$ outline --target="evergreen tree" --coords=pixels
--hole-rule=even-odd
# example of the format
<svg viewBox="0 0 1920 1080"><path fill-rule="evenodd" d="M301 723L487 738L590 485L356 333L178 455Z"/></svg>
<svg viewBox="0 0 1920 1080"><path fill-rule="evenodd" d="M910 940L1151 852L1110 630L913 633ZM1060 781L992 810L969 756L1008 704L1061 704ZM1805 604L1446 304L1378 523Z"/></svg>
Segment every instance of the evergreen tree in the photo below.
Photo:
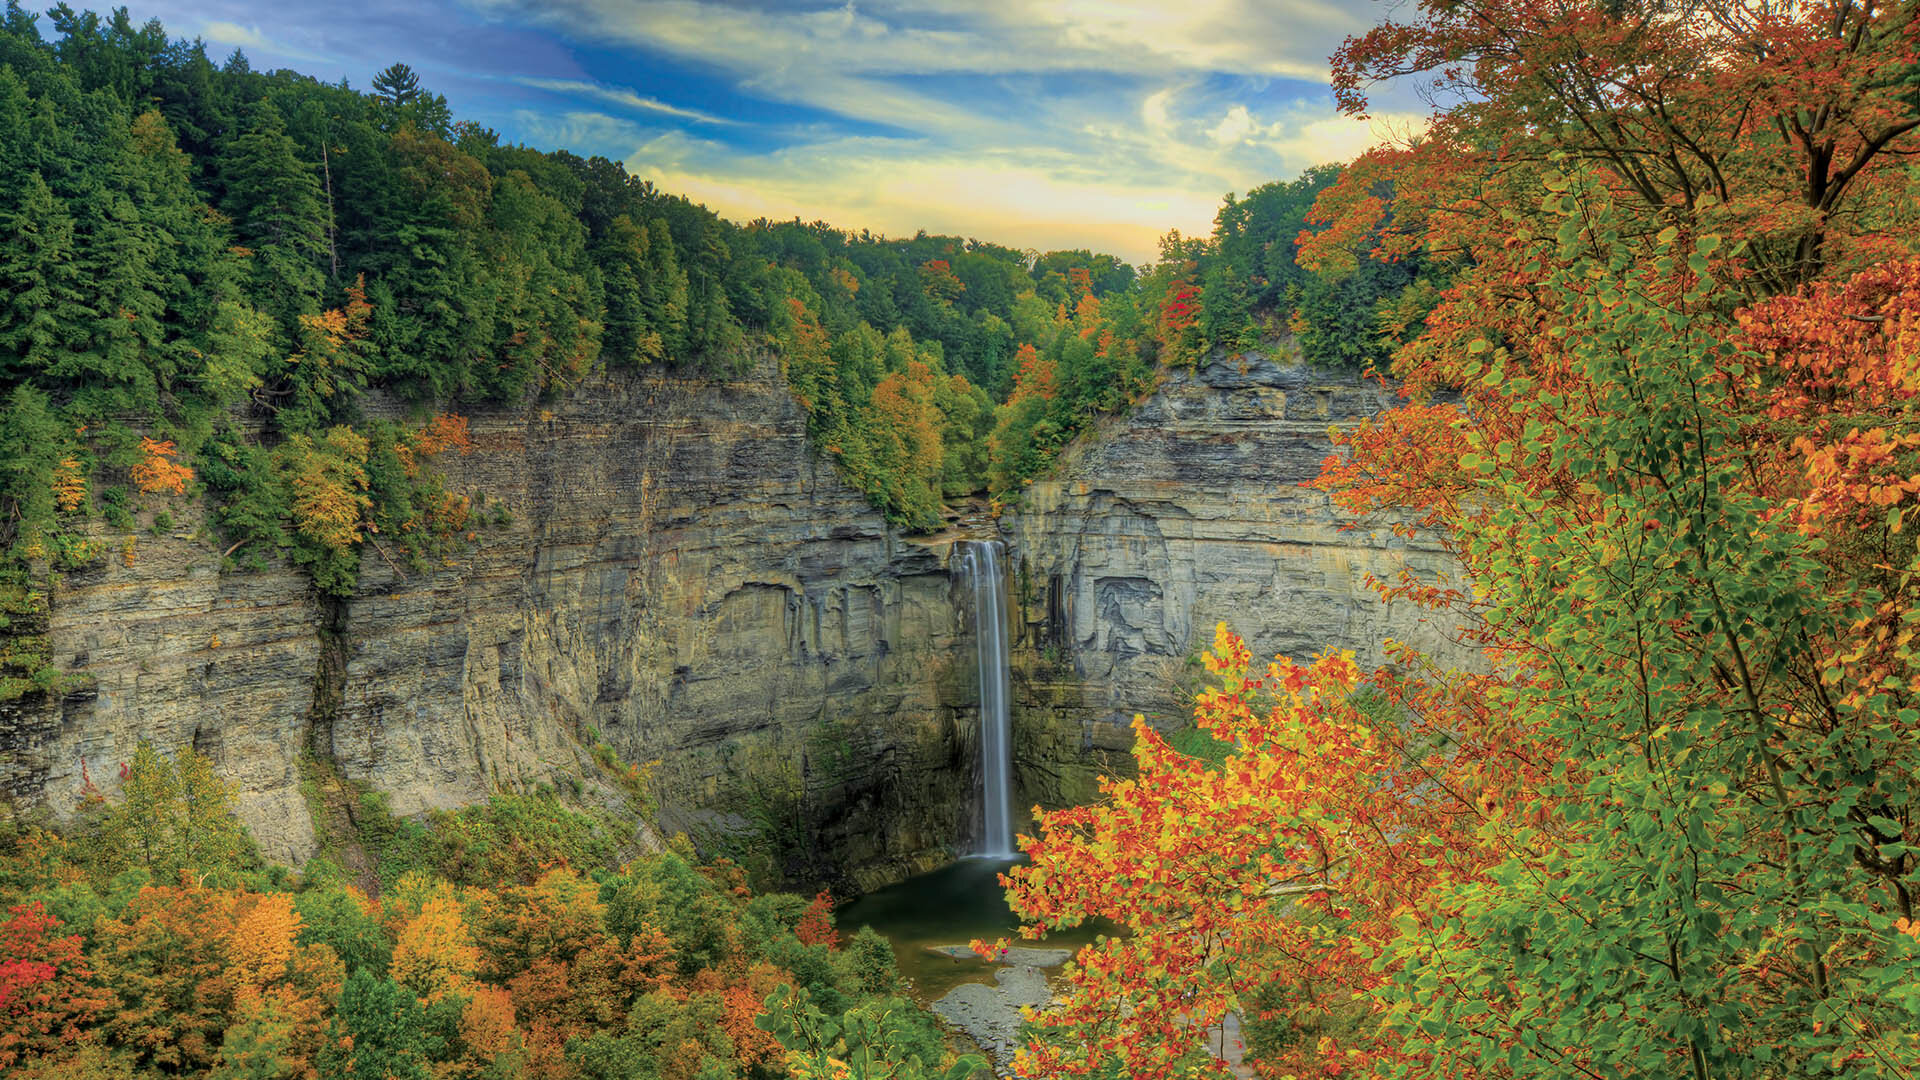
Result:
<svg viewBox="0 0 1920 1080"><path fill-rule="evenodd" d="M416 102L422 95L417 74L406 63L396 62L378 73L372 80L372 92L376 100L396 110Z"/></svg>
<svg viewBox="0 0 1920 1080"><path fill-rule="evenodd" d="M606 292L605 355L610 364L648 364L664 358L664 343L649 318L660 308L651 271L651 235L648 229L635 224L627 214L616 216L596 248L597 260L602 269Z"/></svg>
<svg viewBox="0 0 1920 1080"><path fill-rule="evenodd" d="M75 343L81 327L89 325L96 314L87 302L85 283L76 256L74 224L37 171L30 174L16 210L0 215L0 372L11 378L41 377L53 369Z"/></svg>
<svg viewBox="0 0 1920 1080"><path fill-rule="evenodd" d="M17 556L39 547L57 512L51 482L55 470L65 455L69 431L55 414L45 393L26 382L16 384L0 413L0 539L12 547Z"/></svg>
<svg viewBox="0 0 1920 1080"><path fill-rule="evenodd" d="M346 981L318 1063L322 1075L343 1080L428 1080L427 1059L438 1048L427 1033L426 1015L412 993L366 968L359 968Z"/></svg>
<svg viewBox="0 0 1920 1080"><path fill-rule="evenodd" d="M246 133L230 141L221 154L221 173L226 191L221 207L232 220L240 242L251 250L252 278L258 306L276 318L289 331L296 316L318 311L325 282L322 259L326 250L326 210L320 183L311 167L301 162L295 142L288 136L280 111L271 103L261 102Z"/></svg>
<svg viewBox="0 0 1920 1080"><path fill-rule="evenodd" d="M690 342L688 327L688 278L681 268L669 228L665 220L656 218L648 225L649 241L647 252L649 273L642 279L651 283L643 302L647 323L660 336L663 353L675 363L687 363Z"/></svg>

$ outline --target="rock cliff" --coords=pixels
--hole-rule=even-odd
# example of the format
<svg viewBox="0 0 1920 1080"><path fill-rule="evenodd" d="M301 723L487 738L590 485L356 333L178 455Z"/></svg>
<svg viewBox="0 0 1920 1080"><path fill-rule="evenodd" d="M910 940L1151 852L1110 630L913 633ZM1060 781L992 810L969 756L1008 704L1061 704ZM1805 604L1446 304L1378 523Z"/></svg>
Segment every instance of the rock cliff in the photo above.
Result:
<svg viewBox="0 0 1920 1080"><path fill-rule="evenodd" d="M68 813L89 781L110 792L140 737L168 752L195 745L237 783L242 813L269 856L296 863L316 850L315 803L303 754L332 763L330 772L386 792L398 814L473 803L493 792L596 780L591 744L602 738L626 761L652 762L664 828L689 830L715 848L749 847L779 875L870 888L941 863L964 849L977 825L978 727L969 599L947 576L948 543L903 540L806 445L804 418L769 365L730 382L658 372L605 376L542 408L470 414L474 451L442 461L452 489L485 495L484 524L466 553L427 574L403 572L377 543L365 551L360 589L345 603L320 603L299 571L223 572L221 547L197 502L169 499L170 527L108 535L109 558L59 579L51 599L54 659L91 682L58 700L0 705L0 788L19 805ZM1082 801L1101 770L1123 767L1134 712L1177 723L1215 622L1226 619L1267 655L1346 647L1375 663L1388 636L1450 652L1445 633L1416 611L1382 605L1362 583L1366 573L1444 573L1439 546L1395 538L1382 523L1347 530L1324 496L1302 487L1332 448L1326 430L1391 404L1382 387L1255 355L1169 376L1149 401L1082 438L1001 524L1011 547L1016 781L1021 806Z"/></svg>
<svg viewBox="0 0 1920 1080"><path fill-rule="evenodd" d="M1384 521L1356 522L1336 510L1325 495L1302 486L1334 450L1328 429L1378 414L1397 398L1377 383L1307 367L1283 353L1214 360L1195 372L1171 372L1157 392L1128 415L1105 422L1065 451L1050 476L1031 485L1004 524L1014 552L1017 607L1021 614L1014 664L1015 734L1024 804L1063 805L1086 799L1099 772L1123 767L1134 713L1165 726L1180 723L1203 673L1197 658L1223 620L1245 637L1256 656L1288 655L1300 659L1330 648L1353 649L1364 666L1380 663L1387 638L1409 641L1452 661L1464 658L1445 627L1409 605L1386 605L1364 583L1369 572L1385 579L1406 568L1430 580L1447 574L1452 563L1436 542L1395 537Z"/></svg>
<svg viewBox="0 0 1920 1080"><path fill-rule="evenodd" d="M427 575L404 573L377 547L365 552L360 590L342 606L319 604L298 571L220 572L220 548L198 507L173 499L176 525L162 535L106 536L114 557L59 581L51 598L54 659L91 677L92 687L49 703L0 707L0 784L19 804L66 812L89 780L108 790L141 736L168 752L196 745L239 785L241 812L271 857L298 862L315 849L314 827L301 786L303 752L329 756L344 776L386 791L399 814L455 805L592 773L589 745L595 733L630 762L654 761L663 824L718 840L747 835L787 873L877 884L945 860L970 811L971 655L961 649L943 551L907 544L806 445L804 419L769 366L734 382L656 374L608 376L541 410L471 414L475 451L442 462L452 489L483 493L511 516L480 530L468 553Z"/></svg>

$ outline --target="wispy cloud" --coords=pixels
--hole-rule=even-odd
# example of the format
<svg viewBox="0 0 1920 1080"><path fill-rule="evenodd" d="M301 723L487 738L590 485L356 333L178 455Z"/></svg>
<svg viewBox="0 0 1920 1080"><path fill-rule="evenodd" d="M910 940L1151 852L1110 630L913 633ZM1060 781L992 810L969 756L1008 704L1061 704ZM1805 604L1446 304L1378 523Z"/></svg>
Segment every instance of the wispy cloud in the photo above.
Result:
<svg viewBox="0 0 1920 1080"><path fill-rule="evenodd" d="M198 35L209 42L245 50L250 49L263 54L297 60L323 62L332 59L325 55L271 38L262 32L257 25L245 26L227 20L210 20L199 24Z"/></svg>
<svg viewBox="0 0 1920 1080"><path fill-rule="evenodd" d="M577 80L514 76L511 81L523 86L576 97L588 97L634 109L711 125L735 125L739 121L694 109L676 106L640 94L630 89Z"/></svg>
<svg viewBox="0 0 1920 1080"><path fill-rule="evenodd" d="M284 0L270 6L237 0L146 0L210 40L300 62L315 74L363 81L390 61L404 58L449 97L458 114L496 127L508 138L613 157L670 190L686 193L731 216L800 217L889 230L940 229L1026 246L1105 244L1132 259L1150 258L1162 231L1206 232L1222 194L1294 175L1308 165L1351 158L1375 140L1418 130L1418 113L1394 114L1389 98L1370 121L1341 117L1332 109L1326 59L1346 36L1364 31L1377 12L1351 0L574 0Z"/></svg>

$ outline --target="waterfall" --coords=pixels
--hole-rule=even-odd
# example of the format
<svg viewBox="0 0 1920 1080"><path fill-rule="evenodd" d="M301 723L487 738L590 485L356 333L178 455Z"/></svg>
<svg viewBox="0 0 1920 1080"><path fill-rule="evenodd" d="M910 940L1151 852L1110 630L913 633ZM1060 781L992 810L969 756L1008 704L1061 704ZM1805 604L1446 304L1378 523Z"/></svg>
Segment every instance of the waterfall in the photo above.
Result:
<svg viewBox="0 0 1920 1080"><path fill-rule="evenodd" d="M1007 624L1004 579L999 563L1004 546L998 541L958 541L955 548L956 560L950 560L972 591L977 656L981 738L981 805L984 818L976 853L991 858L1013 858L1011 760L1009 704L1009 673L1006 633Z"/></svg>

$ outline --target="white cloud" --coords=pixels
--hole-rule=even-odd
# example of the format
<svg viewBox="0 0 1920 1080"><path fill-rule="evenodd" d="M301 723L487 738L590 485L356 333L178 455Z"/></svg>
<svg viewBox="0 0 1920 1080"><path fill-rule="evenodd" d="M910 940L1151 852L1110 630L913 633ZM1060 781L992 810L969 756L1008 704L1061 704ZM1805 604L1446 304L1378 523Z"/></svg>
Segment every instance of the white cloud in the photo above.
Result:
<svg viewBox="0 0 1920 1080"><path fill-rule="evenodd" d="M976 118L939 97L907 90L887 80L895 76L1019 75L1037 72L1227 72L1325 82L1326 57L1344 36L1366 26L1346 5L1310 0L1196 0L1176 5L1155 0L906 0L806 10L771 10L703 0L543 0L466 0L469 6L495 17L531 19L595 44L617 43L667 53L733 74L743 87L770 97L913 130L969 124Z"/></svg>
<svg viewBox="0 0 1920 1080"><path fill-rule="evenodd" d="M512 81L521 85L557 93L591 97L632 108L707 124L734 125L737 121L696 110L675 106L641 95L630 89L577 80L554 79L527 77L513 77Z"/></svg>
<svg viewBox="0 0 1920 1080"><path fill-rule="evenodd" d="M210 20L200 24L197 35L212 43L255 52L266 56L317 63L331 63L334 59L322 53L305 49L267 37L257 26L244 26L228 20Z"/></svg>
<svg viewBox="0 0 1920 1080"><path fill-rule="evenodd" d="M537 146L567 149L584 156L600 155L619 160L654 134L630 120L588 110L576 110L558 113L522 109L513 113L513 128L523 138Z"/></svg>
<svg viewBox="0 0 1920 1080"><path fill-rule="evenodd" d="M215 20L207 22L201 27L201 36L216 43L263 50L279 51L279 48L262 35L257 26L247 27L228 21Z"/></svg>
<svg viewBox="0 0 1920 1080"><path fill-rule="evenodd" d="M1255 132L1256 126L1247 107L1237 104L1230 108L1225 116L1207 133L1215 144L1225 146L1244 142Z"/></svg>
<svg viewBox="0 0 1920 1080"><path fill-rule="evenodd" d="M470 6L507 22L533 21L580 41L659 57L712 74L751 96L820 109L838 118L810 130L780 129L787 146L771 153L730 147L721 127L708 140L677 130L655 137L596 113L527 121L552 146L572 136L613 157L628 139L628 169L733 217L807 218L898 233L924 228L1037 247L1103 245L1136 261L1151 257L1165 229L1207 233L1222 195L1295 174L1309 165L1352 158L1383 134L1382 123L1339 117L1327 95L1297 85L1326 82L1326 57L1344 37L1367 26L1353 4L1327 0L882 0L798 10L700 0L463 0ZM699 123L714 120L622 88L570 79L518 79L521 83ZM852 138L834 128L847 119L879 123L902 134L885 138Z"/></svg>

